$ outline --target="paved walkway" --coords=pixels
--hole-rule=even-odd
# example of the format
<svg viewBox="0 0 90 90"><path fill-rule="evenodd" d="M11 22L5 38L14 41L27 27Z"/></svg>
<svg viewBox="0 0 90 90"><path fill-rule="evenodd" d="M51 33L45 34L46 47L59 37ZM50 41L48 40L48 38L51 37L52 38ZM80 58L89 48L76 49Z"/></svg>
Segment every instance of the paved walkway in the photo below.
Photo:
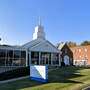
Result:
<svg viewBox="0 0 90 90"><path fill-rule="evenodd" d="M90 86L87 87L82 90L90 90Z"/></svg>
<svg viewBox="0 0 90 90"><path fill-rule="evenodd" d="M9 82L13 82L19 80L25 79L31 77L29 76L23 76L25 77L21 77L13 79L8 80L0 81L0 84L8 83Z"/></svg>

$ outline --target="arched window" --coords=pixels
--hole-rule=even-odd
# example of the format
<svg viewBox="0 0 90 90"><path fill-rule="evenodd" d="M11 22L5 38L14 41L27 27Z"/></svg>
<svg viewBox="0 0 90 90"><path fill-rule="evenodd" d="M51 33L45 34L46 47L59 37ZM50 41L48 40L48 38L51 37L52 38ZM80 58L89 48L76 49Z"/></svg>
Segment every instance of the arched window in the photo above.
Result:
<svg viewBox="0 0 90 90"><path fill-rule="evenodd" d="M64 61L65 65L70 65L69 58L70 57L66 55L65 57L64 55Z"/></svg>

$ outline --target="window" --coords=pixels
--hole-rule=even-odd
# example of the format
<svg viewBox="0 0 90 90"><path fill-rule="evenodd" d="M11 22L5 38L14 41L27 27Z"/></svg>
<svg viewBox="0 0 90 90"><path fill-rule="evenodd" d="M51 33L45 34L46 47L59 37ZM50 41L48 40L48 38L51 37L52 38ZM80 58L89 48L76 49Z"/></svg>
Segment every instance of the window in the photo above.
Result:
<svg viewBox="0 0 90 90"><path fill-rule="evenodd" d="M85 60L87 60L87 54L85 57Z"/></svg>
<svg viewBox="0 0 90 90"><path fill-rule="evenodd" d="M75 66L77 63L76 59L74 62Z"/></svg>
<svg viewBox="0 0 90 90"><path fill-rule="evenodd" d="M64 57L64 61L65 65L70 65L70 61L69 56L65 55Z"/></svg>
<svg viewBox="0 0 90 90"><path fill-rule="evenodd" d="M81 56L79 56L79 60L81 60Z"/></svg>
<svg viewBox="0 0 90 90"><path fill-rule="evenodd" d="M5 59L1 58L0 59L0 66L5 66Z"/></svg>
<svg viewBox="0 0 90 90"><path fill-rule="evenodd" d="M0 49L0 66L6 66L6 50L2 49Z"/></svg>
<svg viewBox="0 0 90 90"><path fill-rule="evenodd" d="M14 58L20 58L21 54L22 53L18 50L15 50L14 53Z"/></svg>
<svg viewBox="0 0 90 90"><path fill-rule="evenodd" d="M86 59L84 62L84 65L88 64L87 63Z"/></svg>
<svg viewBox="0 0 90 90"><path fill-rule="evenodd" d="M13 51L12 50L8 50L7 53L7 55L9 58L13 58Z"/></svg>
<svg viewBox="0 0 90 90"><path fill-rule="evenodd" d="M21 58L25 58L26 56L26 52L25 51L21 51Z"/></svg>
<svg viewBox="0 0 90 90"><path fill-rule="evenodd" d="M0 49L0 57L6 57L6 50Z"/></svg>
<svg viewBox="0 0 90 90"><path fill-rule="evenodd" d="M11 66L12 66L13 60L12 58L8 58L8 64L6 65Z"/></svg>
<svg viewBox="0 0 90 90"><path fill-rule="evenodd" d="M46 64L49 64L49 54L47 54L46 57Z"/></svg>
<svg viewBox="0 0 90 90"><path fill-rule="evenodd" d="M87 49L85 49L85 52L87 52Z"/></svg>
<svg viewBox="0 0 90 90"><path fill-rule="evenodd" d="M74 49L73 52L74 53L77 51Z"/></svg>
<svg viewBox="0 0 90 90"><path fill-rule="evenodd" d="M13 62L13 66L20 66L20 64L21 60L19 59L14 59Z"/></svg>
<svg viewBox="0 0 90 90"><path fill-rule="evenodd" d="M59 55L56 53L54 53L53 56L53 64L59 64Z"/></svg>
<svg viewBox="0 0 90 90"><path fill-rule="evenodd" d="M0 66L24 66L25 65L25 61L26 57L25 59L26 55L26 52L24 51L22 51L23 53L21 58L21 51L19 50L12 50L0 49Z"/></svg>
<svg viewBox="0 0 90 90"><path fill-rule="evenodd" d="M31 64L36 64L36 65L40 63L38 63L39 61L38 62L39 58L39 52L31 52Z"/></svg>
<svg viewBox="0 0 90 90"><path fill-rule="evenodd" d="M81 52L81 49L79 49L79 52Z"/></svg>
<svg viewBox="0 0 90 90"><path fill-rule="evenodd" d="M47 65L51 64L51 54L50 53L46 53L42 52L41 55L40 64L49 64Z"/></svg>

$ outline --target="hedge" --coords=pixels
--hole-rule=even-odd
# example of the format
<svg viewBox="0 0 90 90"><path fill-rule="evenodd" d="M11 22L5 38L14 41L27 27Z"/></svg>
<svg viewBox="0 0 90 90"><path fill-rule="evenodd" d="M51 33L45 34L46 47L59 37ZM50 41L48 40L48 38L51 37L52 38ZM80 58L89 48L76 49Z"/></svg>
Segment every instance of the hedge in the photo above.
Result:
<svg viewBox="0 0 90 90"><path fill-rule="evenodd" d="M18 68L14 70L1 73L0 76L0 81L11 79L20 77L29 75L30 73L30 68L28 67L21 67L23 68Z"/></svg>

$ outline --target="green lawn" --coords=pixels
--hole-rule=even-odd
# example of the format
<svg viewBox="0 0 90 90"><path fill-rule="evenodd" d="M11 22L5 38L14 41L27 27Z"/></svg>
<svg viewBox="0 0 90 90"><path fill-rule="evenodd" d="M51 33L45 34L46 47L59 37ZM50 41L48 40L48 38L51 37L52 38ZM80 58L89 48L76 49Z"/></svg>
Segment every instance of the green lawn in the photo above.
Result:
<svg viewBox="0 0 90 90"><path fill-rule="evenodd" d="M86 68L72 67L62 67L64 68L60 68L56 70L49 72L49 76L48 83L44 84L39 82L34 81L30 81L29 78L27 79L22 80L11 83L4 84L0 84L0 90L80 90L85 87L90 85L90 68Z"/></svg>

